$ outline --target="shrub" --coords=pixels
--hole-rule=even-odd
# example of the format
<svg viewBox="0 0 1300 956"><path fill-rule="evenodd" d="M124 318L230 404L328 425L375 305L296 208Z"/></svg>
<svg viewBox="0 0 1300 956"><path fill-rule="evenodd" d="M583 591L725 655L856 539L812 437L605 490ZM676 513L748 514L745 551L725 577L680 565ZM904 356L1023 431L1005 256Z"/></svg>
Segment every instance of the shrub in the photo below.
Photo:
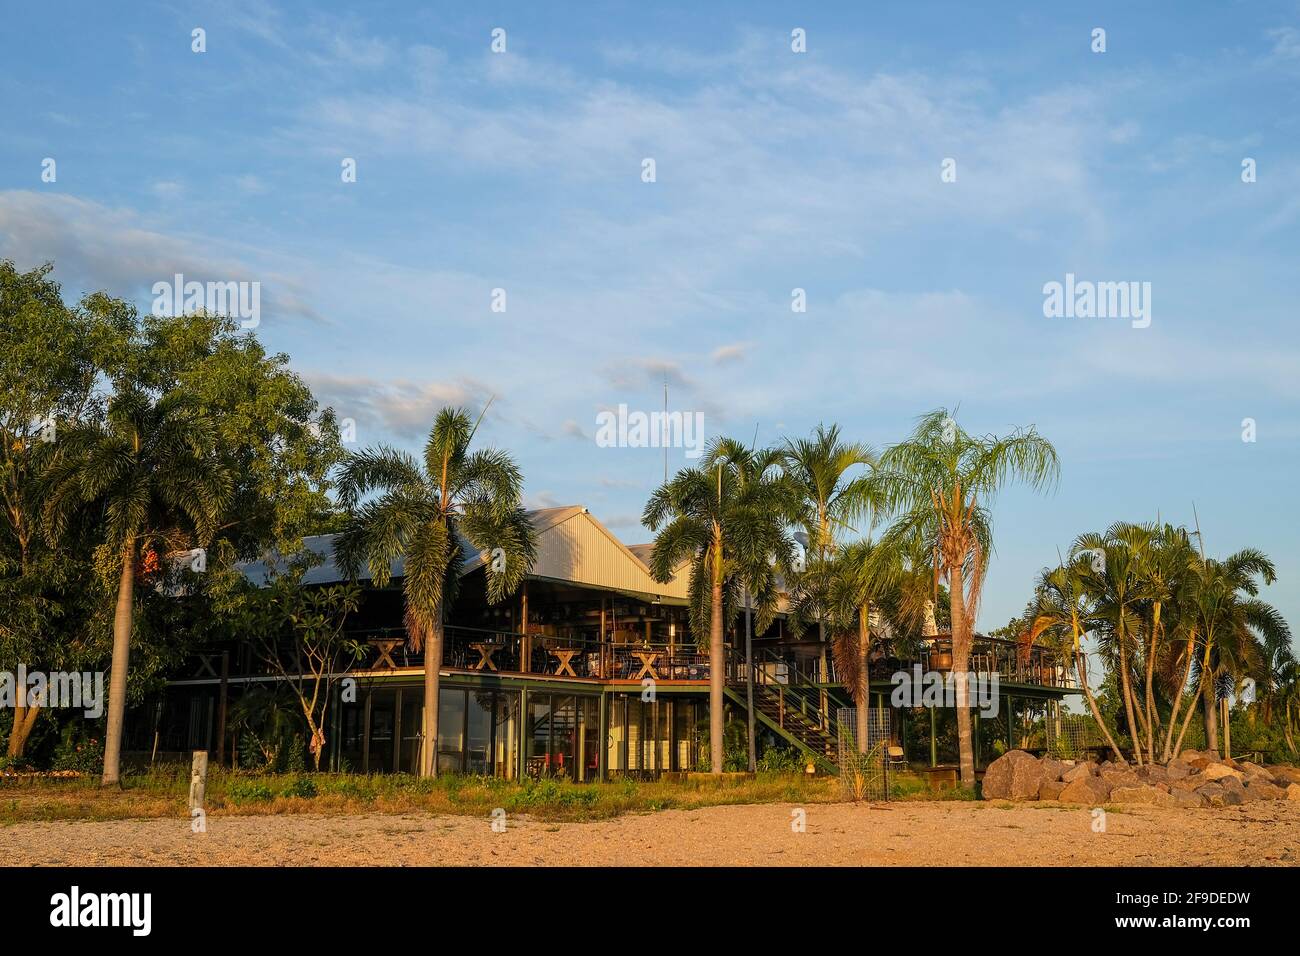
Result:
<svg viewBox="0 0 1300 956"><path fill-rule="evenodd" d="M231 781L226 790L226 798L233 804L237 805L271 801L274 795L269 786L263 782L256 780L236 779Z"/></svg>

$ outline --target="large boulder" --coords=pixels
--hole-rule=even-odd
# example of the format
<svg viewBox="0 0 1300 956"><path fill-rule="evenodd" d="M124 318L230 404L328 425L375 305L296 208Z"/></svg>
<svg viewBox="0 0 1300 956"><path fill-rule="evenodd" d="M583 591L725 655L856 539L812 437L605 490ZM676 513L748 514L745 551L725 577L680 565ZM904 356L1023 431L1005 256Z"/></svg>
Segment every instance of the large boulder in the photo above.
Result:
<svg viewBox="0 0 1300 956"><path fill-rule="evenodd" d="M1217 783L1208 783L1201 787L1196 792L1205 798L1210 806L1219 807L1231 805L1241 805L1245 800L1241 793L1226 789Z"/></svg>
<svg viewBox="0 0 1300 956"><path fill-rule="evenodd" d="M1142 784L1134 787L1116 787L1111 791L1109 799L1111 803L1128 804L1136 803L1163 806L1170 806L1174 804L1174 798L1167 792L1152 786Z"/></svg>
<svg viewBox="0 0 1300 956"><path fill-rule="evenodd" d="M1094 775L1097 767L1093 764L1084 762L1086 763L1078 763L1073 766L1066 769L1062 774L1060 779L1066 783L1089 777Z"/></svg>
<svg viewBox="0 0 1300 956"><path fill-rule="evenodd" d="M1183 779L1194 773L1195 769L1189 765L1186 761L1181 758L1176 758L1168 763L1165 768L1167 779L1171 781Z"/></svg>
<svg viewBox="0 0 1300 956"><path fill-rule="evenodd" d="M984 799L1023 800L1036 800L1045 774L1038 759L1024 751L1014 750L1003 755L988 766L982 781L982 791Z"/></svg>
<svg viewBox="0 0 1300 956"><path fill-rule="evenodd" d="M1137 768L1136 772L1137 776L1145 782L1150 784L1163 783L1167 783L1170 778L1168 773L1165 768L1159 765L1152 764L1148 764Z"/></svg>
<svg viewBox="0 0 1300 956"><path fill-rule="evenodd" d="M1057 781L1063 779L1063 774L1069 769L1071 765L1051 757L1045 757L1040 760L1039 764L1042 772L1042 780L1045 782Z"/></svg>
<svg viewBox="0 0 1300 956"><path fill-rule="evenodd" d="M1300 801L1300 783L1291 783L1286 787L1285 794L1287 801Z"/></svg>
<svg viewBox="0 0 1300 956"><path fill-rule="evenodd" d="M1218 781L1225 778L1231 777L1236 779L1240 782L1245 775L1240 771L1228 766L1220 761L1213 763L1207 763L1201 773L1207 781Z"/></svg>
<svg viewBox="0 0 1300 956"><path fill-rule="evenodd" d="M1282 786L1293 783L1300 784L1300 768L1280 765L1276 765L1266 769L1271 771L1274 777L1274 781Z"/></svg>
<svg viewBox="0 0 1300 956"><path fill-rule="evenodd" d="M1207 806L1207 800L1197 792L1181 789L1172 789L1169 795L1172 806L1183 808L1198 808Z"/></svg>
<svg viewBox="0 0 1300 956"><path fill-rule="evenodd" d="M1271 781L1252 778L1247 781L1244 791L1247 800L1278 800L1287 799L1287 794L1284 789L1275 785Z"/></svg>
<svg viewBox="0 0 1300 956"><path fill-rule="evenodd" d="M1068 785L1066 782L1058 780L1054 781L1045 780L1040 784L1039 795L1039 799L1054 801L1059 800L1062 792Z"/></svg>
<svg viewBox="0 0 1300 956"><path fill-rule="evenodd" d="M1134 787L1142 785L1144 781L1133 770L1116 768L1112 769L1108 768L1100 771L1100 778L1112 788L1121 787Z"/></svg>
<svg viewBox="0 0 1300 956"><path fill-rule="evenodd" d="M1094 806L1106 802L1112 789L1102 778L1089 775L1069 782L1057 797L1061 802L1085 804Z"/></svg>

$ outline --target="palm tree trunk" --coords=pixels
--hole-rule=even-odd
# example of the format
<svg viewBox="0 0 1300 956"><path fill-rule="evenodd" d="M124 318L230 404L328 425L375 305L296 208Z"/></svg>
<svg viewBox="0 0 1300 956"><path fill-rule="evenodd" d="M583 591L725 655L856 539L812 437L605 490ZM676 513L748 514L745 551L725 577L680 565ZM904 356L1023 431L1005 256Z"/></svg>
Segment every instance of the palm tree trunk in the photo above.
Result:
<svg viewBox="0 0 1300 956"><path fill-rule="evenodd" d="M1197 709L1196 702L1194 699L1188 706L1180 732L1176 743L1170 755L1170 759L1176 759L1181 750L1185 736L1190 725L1191 720ZM1199 682L1203 685L1205 681L1204 671ZM1200 696L1201 692L1199 687L1193 694Z"/></svg>
<svg viewBox="0 0 1300 956"><path fill-rule="evenodd" d="M969 689L967 685L971 647L971 636L966 616L964 600L964 577L960 567L954 567L949 572L951 635L953 654L952 670L956 688L956 711L958 734L960 777L962 786L973 791L976 783L973 747L972 724L969 705Z"/></svg>
<svg viewBox="0 0 1300 956"><path fill-rule="evenodd" d="M1075 649L1076 669L1080 676L1080 683L1093 717L1115 755L1117 762L1122 764L1127 763L1102 716L1098 705L1089 685L1086 663L1081 650L1076 641Z"/></svg>
<svg viewBox="0 0 1300 956"><path fill-rule="evenodd" d="M1226 759L1231 757L1231 739L1230 716L1230 701L1226 696L1221 702L1221 706L1223 726L1223 755Z"/></svg>
<svg viewBox="0 0 1300 956"><path fill-rule="evenodd" d="M1219 745L1217 728L1218 720L1216 695L1211 681L1203 681L1202 690L1203 713L1206 733L1206 749L1219 754Z"/></svg>
<svg viewBox="0 0 1300 956"><path fill-rule="evenodd" d="M424 777L437 777L438 723L440 691L440 668L443 655L444 632L440 608L430 634L426 636L424 649L423 730L419 776Z"/></svg>
<svg viewBox="0 0 1300 956"><path fill-rule="evenodd" d="M133 537L128 537L122 548L122 567L113 625L113 641L102 786L120 785L120 762L130 641L133 619L135 564L135 545Z"/></svg>
<svg viewBox="0 0 1300 956"><path fill-rule="evenodd" d="M1182 680L1177 686L1177 690L1174 696L1166 737L1162 754L1162 760L1166 763L1174 757L1171 748L1174 730L1190 674L1194 651L1194 645L1190 642L1187 651L1187 660Z"/></svg>
<svg viewBox="0 0 1300 956"><path fill-rule="evenodd" d="M1127 637L1122 632L1117 635L1119 646L1119 657L1121 684L1121 691L1124 703L1128 728L1135 758L1138 765L1142 766L1141 738L1138 732L1138 727L1134 711L1127 644Z"/></svg>
<svg viewBox="0 0 1300 956"><path fill-rule="evenodd" d="M1158 715L1156 711L1153 688L1155 665L1159 640L1160 606L1158 602L1153 611L1152 633L1146 657L1145 678L1145 700L1147 732L1147 762L1155 763L1155 727Z"/></svg>
<svg viewBox="0 0 1300 956"><path fill-rule="evenodd" d="M868 604L863 604L859 609L858 658L858 678L855 690L857 748L859 755L868 753L870 695L869 686L868 660L870 643L870 626Z"/></svg>
<svg viewBox="0 0 1300 956"><path fill-rule="evenodd" d="M710 739L711 773L716 776L723 774L724 737L724 671L723 614L723 589L718 567L719 561L714 564L710 612Z"/></svg>

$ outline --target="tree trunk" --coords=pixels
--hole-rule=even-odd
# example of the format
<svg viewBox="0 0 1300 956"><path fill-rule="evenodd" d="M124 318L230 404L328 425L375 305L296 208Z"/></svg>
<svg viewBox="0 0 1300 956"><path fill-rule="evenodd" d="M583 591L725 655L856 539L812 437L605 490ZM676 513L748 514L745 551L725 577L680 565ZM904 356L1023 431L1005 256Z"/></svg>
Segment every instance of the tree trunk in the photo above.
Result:
<svg viewBox="0 0 1300 956"><path fill-rule="evenodd" d="M1155 763L1155 728L1158 717L1155 706L1153 686L1155 665L1158 648L1161 610L1157 602L1153 610L1152 634L1147 653L1145 672L1145 695L1147 742L1147 758L1150 763Z"/></svg>
<svg viewBox="0 0 1300 956"><path fill-rule="evenodd" d="M25 687L15 687L15 708L13 722L7 746L7 757L16 758L23 756L26 743L32 732L40 710L38 705L27 706Z"/></svg>
<svg viewBox="0 0 1300 956"><path fill-rule="evenodd" d="M756 772L757 755L756 750L756 719L754 711L752 645L752 621L751 596L747 587L745 593L746 606L745 611L745 667L747 702L747 726L748 768L750 773Z"/></svg>
<svg viewBox="0 0 1300 956"><path fill-rule="evenodd" d="M1119 664L1121 683L1121 693L1124 701L1127 723L1134 754L1136 761L1139 766L1143 765L1141 739L1134 711L1126 636L1122 633L1118 634L1119 645Z"/></svg>
<svg viewBox="0 0 1300 956"><path fill-rule="evenodd" d="M973 747L972 724L969 705L969 690L967 682L971 649L971 636L964 605L964 578L961 570L958 566L949 571L951 634L953 652L952 671L956 688L956 712L958 732L960 775L961 783L964 788L974 790L976 782Z"/></svg>
<svg viewBox="0 0 1300 956"><path fill-rule="evenodd" d="M1202 690L1203 713L1206 733L1206 749L1219 754L1219 745L1217 727L1218 723L1217 704L1216 696L1211 681L1202 681Z"/></svg>
<svg viewBox="0 0 1300 956"><path fill-rule="evenodd" d="M1223 756L1226 758L1231 758L1231 739L1230 716L1230 703L1229 699L1225 697L1221 702L1221 706L1223 725Z"/></svg>
<svg viewBox="0 0 1300 956"><path fill-rule="evenodd" d="M868 605L864 604L859 608L858 657L858 678L855 690L857 749L859 754L866 754L869 749L868 745L870 724L869 719L870 698L868 660L870 644L870 626Z"/></svg>
<svg viewBox="0 0 1300 956"><path fill-rule="evenodd" d="M1174 755L1171 749L1174 731L1181 705L1184 697L1194 655L1194 642L1189 642L1187 650L1187 660L1182 680L1177 686L1172 705L1162 756L1162 760L1167 763Z"/></svg>
<svg viewBox="0 0 1300 956"><path fill-rule="evenodd" d="M710 614L710 736L711 773L716 776L723 774L724 746L724 699L725 669L723 634L723 595L722 582L715 563L713 574Z"/></svg>
<svg viewBox="0 0 1300 956"><path fill-rule="evenodd" d="M444 632L440 608L431 632L426 638L424 650L423 727L419 776L424 777L435 777L437 773L438 723L440 678L440 668L443 655Z"/></svg>
<svg viewBox="0 0 1300 956"><path fill-rule="evenodd" d="M135 553L134 538L128 538L122 549L122 567L113 625L113 641L102 786L120 785L120 761L129 657L129 650L133 619L135 571Z"/></svg>
<svg viewBox="0 0 1300 956"><path fill-rule="evenodd" d="M1076 663L1076 668L1080 676L1081 686L1094 719L1115 754L1117 762L1123 764L1127 763L1102 716L1098 705L1089 685L1085 659L1076 641L1075 649Z"/></svg>

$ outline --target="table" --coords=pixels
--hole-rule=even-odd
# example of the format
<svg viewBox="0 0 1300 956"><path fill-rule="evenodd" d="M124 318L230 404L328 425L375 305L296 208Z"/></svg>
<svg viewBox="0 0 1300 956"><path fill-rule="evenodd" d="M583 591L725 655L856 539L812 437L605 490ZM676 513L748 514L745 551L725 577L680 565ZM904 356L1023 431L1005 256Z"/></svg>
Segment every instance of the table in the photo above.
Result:
<svg viewBox="0 0 1300 956"><path fill-rule="evenodd" d="M653 680L658 680L658 675L654 666L661 655L661 652L647 652L633 651L632 656L640 660L642 665L640 671L631 679L638 680L645 676L649 676Z"/></svg>
<svg viewBox="0 0 1300 956"><path fill-rule="evenodd" d="M573 658L581 652L581 648L554 648L549 650L550 655L558 659L554 675L562 675L577 676L571 664Z"/></svg>
<svg viewBox="0 0 1300 956"><path fill-rule="evenodd" d="M472 669L481 671L485 668L494 672L498 670L493 660L493 654L502 647L499 643L485 642L475 642L468 645L479 654L479 659L472 665Z"/></svg>
<svg viewBox="0 0 1300 956"><path fill-rule="evenodd" d="M404 643L404 638L385 638L383 639L374 639L369 642L377 650L379 658L374 665L374 669L397 669L397 664L390 654Z"/></svg>

